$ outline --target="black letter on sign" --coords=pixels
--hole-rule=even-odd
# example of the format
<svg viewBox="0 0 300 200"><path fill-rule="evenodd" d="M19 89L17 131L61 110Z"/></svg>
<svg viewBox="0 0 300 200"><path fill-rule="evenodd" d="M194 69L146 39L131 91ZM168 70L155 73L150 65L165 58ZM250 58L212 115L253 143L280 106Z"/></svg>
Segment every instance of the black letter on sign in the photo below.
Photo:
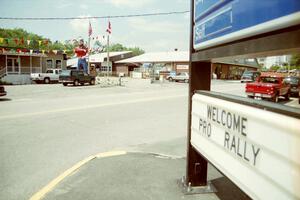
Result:
<svg viewBox="0 0 300 200"><path fill-rule="evenodd" d="M232 115L229 111L227 114L227 120L226 118L227 124L227 128L230 129L231 129L232 125Z"/></svg>
<svg viewBox="0 0 300 200"><path fill-rule="evenodd" d="M231 146L230 151L231 151L233 147L236 154L236 149L235 140L235 136L233 135Z"/></svg>
<svg viewBox="0 0 300 200"><path fill-rule="evenodd" d="M211 119L212 111L212 110L211 106L207 105L207 118L210 119Z"/></svg>
<svg viewBox="0 0 300 200"><path fill-rule="evenodd" d="M230 137L229 133L225 131L225 137L224 142L224 146L225 148L227 143L227 147L229 150L229 141Z"/></svg>
<svg viewBox="0 0 300 200"><path fill-rule="evenodd" d="M255 167L256 163L256 159L258 154L260 150L260 148L258 148L255 152L255 148L253 144L252 146L254 157L254 163L253 164Z"/></svg>
<svg viewBox="0 0 300 200"><path fill-rule="evenodd" d="M239 119L236 119L236 114L235 116L234 114L233 126L233 130L237 130L240 134L240 116L237 117Z"/></svg>
<svg viewBox="0 0 300 200"><path fill-rule="evenodd" d="M247 118L244 118L243 116L242 121L242 132L241 130L242 135L247 136L246 131L245 133L246 126Z"/></svg>

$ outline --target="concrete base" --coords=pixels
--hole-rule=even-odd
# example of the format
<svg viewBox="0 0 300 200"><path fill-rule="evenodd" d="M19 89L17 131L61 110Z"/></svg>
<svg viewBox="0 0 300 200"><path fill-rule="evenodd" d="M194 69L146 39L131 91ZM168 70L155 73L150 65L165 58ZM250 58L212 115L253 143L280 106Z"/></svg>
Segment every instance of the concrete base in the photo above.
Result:
<svg viewBox="0 0 300 200"><path fill-rule="evenodd" d="M218 191L216 189L210 181L208 181L206 186L192 187L189 182L189 184L186 183L185 177L181 178L183 179L178 180L178 184L181 189L182 192L186 195L200 194L215 193Z"/></svg>

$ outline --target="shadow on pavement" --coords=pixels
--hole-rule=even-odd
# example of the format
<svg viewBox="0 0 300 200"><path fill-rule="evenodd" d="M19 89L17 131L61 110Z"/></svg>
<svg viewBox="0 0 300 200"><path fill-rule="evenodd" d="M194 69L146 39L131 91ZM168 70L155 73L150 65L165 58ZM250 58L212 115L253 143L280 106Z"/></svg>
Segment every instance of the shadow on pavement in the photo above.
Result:
<svg viewBox="0 0 300 200"><path fill-rule="evenodd" d="M7 98L0 98L0 102L3 101L11 101L13 99Z"/></svg>
<svg viewBox="0 0 300 200"><path fill-rule="evenodd" d="M211 181L214 186L217 190L217 192L215 193L220 200L251 200L251 198L237 187L237 186L226 177L220 177L222 178L218 178Z"/></svg>

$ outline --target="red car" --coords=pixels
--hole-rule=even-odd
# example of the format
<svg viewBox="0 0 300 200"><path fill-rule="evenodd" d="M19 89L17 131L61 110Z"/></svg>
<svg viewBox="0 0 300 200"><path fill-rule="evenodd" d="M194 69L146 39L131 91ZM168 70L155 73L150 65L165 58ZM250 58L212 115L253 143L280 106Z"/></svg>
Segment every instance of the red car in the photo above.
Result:
<svg viewBox="0 0 300 200"><path fill-rule="evenodd" d="M246 86L245 91L248 97L252 98L261 99L268 99L274 102L278 102L280 96L282 96L287 100L289 100L291 87L289 83L285 81L284 82L284 77L279 75L261 75L257 80L256 82L251 83L247 83Z"/></svg>

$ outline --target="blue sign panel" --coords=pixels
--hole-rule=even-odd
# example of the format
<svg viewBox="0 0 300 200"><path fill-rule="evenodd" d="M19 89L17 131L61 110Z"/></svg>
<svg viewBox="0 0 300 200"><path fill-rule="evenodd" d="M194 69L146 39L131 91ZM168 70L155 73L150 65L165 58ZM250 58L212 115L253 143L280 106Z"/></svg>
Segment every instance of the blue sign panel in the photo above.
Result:
<svg viewBox="0 0 300 200"><path fill-rule="evenodd" d="M300 0L195 0L194 7L194 20L195 24L194 29L194 48L197 50L229 42L267 32L284 28L295 25L300 24Z"/></svg>

